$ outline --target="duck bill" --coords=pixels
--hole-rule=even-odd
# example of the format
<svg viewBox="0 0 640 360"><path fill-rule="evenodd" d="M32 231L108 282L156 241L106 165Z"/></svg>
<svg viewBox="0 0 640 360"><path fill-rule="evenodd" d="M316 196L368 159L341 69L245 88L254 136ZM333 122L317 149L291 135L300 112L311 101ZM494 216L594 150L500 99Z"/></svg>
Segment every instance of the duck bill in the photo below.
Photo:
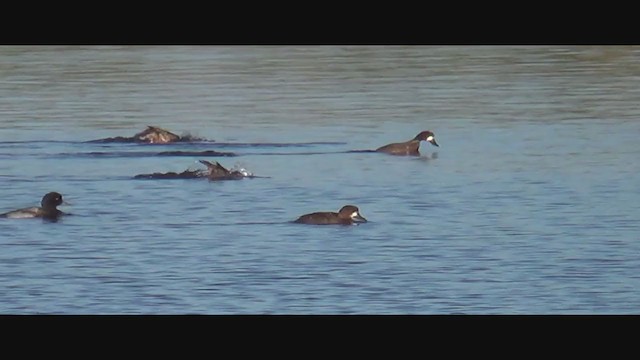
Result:
<svg viewBox="0 0 640 360"><path fill-rule="evenodd" d="M438 143L436 142L435 138L432 138L429 142L433 145L437 147L439 147Z"/></svg>
<svg viewBox="0 0 640 360"><path fill-rule="evenodd" d="M368 220L360 215L360 213L352 218L354 222L359 222L363 223L368 222Z"/></svg>

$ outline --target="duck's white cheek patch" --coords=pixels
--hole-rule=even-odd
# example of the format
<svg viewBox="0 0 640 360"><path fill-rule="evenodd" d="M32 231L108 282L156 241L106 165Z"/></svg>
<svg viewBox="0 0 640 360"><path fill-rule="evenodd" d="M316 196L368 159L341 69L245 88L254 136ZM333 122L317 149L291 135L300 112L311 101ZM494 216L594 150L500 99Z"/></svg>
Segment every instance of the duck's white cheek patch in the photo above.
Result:
<svg viewBox="0 0 640 360"><path fill-rule="evenodd" d="M434 137L432 136L428 136L426 140L430 142L433 141Z"/></svg>
<svg viewBox="0 0 640 360"><path fill-rule="evenodd" d="M359 216L358 212L354 212L351 214L351 218L355 218Z"/></svg>

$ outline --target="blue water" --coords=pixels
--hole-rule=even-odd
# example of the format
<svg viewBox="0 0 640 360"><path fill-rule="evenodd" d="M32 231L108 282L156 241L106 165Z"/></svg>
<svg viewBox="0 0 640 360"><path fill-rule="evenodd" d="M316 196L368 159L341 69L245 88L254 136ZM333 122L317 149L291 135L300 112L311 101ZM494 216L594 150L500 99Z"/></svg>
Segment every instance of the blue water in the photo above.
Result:
<svg viewBox="0 0 640 360"><path fill-rule="evenodd" d="M73 214L54 224L34 219L0 219L0 313L114 314L640 314L640 196L639 191L640 47L367 47L220 46L202 47L0 47L0 212L36 205L47 191L60 191L68 203L60 209ZM161 151L233 151L234 157L203 157L229 167L243 167L262 178L215 182L204 180L133 180L133 175L203 168L197 156L154 156ZM213 143L154 145L84 143L98 138L134 135L149 124L210 139ZM369 222L358 226L308 226L289 222L304 213L337 210L345 204L356 204ZM423 142L420 157L400 157L356 151L410 139L423 130L433 130L440 148Z"/></svg>

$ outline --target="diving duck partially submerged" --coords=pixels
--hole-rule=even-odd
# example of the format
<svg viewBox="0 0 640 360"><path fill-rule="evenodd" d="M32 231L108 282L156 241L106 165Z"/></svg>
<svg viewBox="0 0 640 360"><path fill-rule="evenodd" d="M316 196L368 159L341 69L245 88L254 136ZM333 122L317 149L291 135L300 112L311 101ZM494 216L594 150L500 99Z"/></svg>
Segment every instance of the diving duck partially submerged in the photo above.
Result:
<svg viewBox="0 0 640 360"><path fill-rule="evenodd" d="M165 144L181 142L191 142L208 141L208 140L188 135L181 136L156 126L147 126L146 129L130 137L121 137L121 136L88 141L91 143L135 143L158 144Z"/></svg>
<svg viewBox="0 0 640 360"><path fill-rule="evenodd" d="M200 160L198 161L208 167L206 170L190 170L188 169L180 173L172 172L162 173L142 174L134 176L134 179L184 179L205 178L213 181L222 180L239 180L245 178L252 178L256 176L243 169L237 170L228 170L216 161L212 162L205 160Z"/></svg>
<svg viewBox="0 0 640 360"><path fill-rule="evenodd" d="M224 167L216 161L212 162L214 163L204 160L199 160L199 162L207 166L206 177L212 180L236 180L241 179L247 177L253 177L253 175L245 171L229 170Z"/></svg>

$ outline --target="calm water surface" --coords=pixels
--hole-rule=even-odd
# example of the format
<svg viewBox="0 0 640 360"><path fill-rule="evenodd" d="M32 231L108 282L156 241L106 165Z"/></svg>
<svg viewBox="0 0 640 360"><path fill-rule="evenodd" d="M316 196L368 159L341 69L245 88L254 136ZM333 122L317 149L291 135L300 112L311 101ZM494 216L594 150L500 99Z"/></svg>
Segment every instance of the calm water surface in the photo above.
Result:
<svg viewBox="0 0 640 360"><path fill-rule="evenodd" d="M640 161L640 47L242 47L63 47L43 47L0 47L0 212L36 205L47 191L59 191L70 204L60 207L73 215L52 224L33 219L0 219L0 313L107 314L452 314L640 314ZM132 180L135 174L202 168L194 156L156 157L153 153L171 150L235 152L235 157L204 157L230 167L243 167L264 178L222 182L199 180ZM105 137L134 135L148 124L216 140L212 143L176 145L91 144L82 142ZM308 226L289 223L302 214L317 211L336 211L344 204L356 204L369 222L358 226ZM421 157L400 157L356 151L410 139L423 130L434 130L440 148L423 143Z"/></svg>

